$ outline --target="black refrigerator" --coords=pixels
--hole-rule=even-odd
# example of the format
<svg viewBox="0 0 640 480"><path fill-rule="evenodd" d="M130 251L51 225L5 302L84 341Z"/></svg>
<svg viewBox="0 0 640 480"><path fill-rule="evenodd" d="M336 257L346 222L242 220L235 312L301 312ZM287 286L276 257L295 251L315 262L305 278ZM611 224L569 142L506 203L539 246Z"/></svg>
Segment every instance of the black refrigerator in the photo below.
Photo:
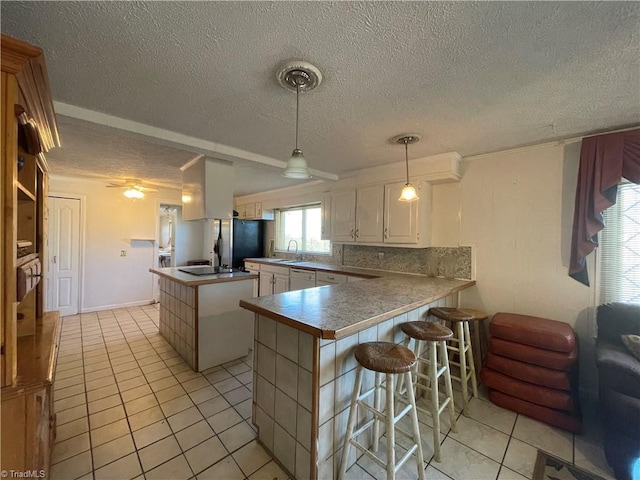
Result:
<svg viewBox="0 0 640 480"><path fill-rule="evenodd" d="M227 265L238 269L244 267L243 258L255 258L264 256L264 221L258 220L245 220L234 218L232 221L228 220L214 220L214 234L213 238L214 246L214 261L216 265Z"/></svg>

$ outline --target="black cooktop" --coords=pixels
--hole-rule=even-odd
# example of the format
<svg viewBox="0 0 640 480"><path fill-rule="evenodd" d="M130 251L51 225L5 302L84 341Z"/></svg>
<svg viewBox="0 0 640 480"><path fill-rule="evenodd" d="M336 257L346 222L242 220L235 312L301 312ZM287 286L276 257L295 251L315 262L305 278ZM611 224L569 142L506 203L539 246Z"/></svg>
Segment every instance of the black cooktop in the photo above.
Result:
<svg viewBox="0 0 640 480"><path fill-rule="evenodd" d="M218 266L194 266L190 267L182 267L177 270L191 274L200 276L205 275L209 275L225 273L232 273L238 271L231 268L225 268Z"/></svg>

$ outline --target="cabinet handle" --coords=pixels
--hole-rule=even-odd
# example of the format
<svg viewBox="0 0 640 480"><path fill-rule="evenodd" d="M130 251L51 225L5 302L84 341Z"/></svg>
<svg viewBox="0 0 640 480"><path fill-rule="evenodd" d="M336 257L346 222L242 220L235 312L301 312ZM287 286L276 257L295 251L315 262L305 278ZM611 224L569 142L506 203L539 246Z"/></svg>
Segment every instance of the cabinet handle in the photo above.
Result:
<svg viewBox="0 0 640 480"><path fill-rule="evenodd" d="M359 236L359 229L356 229L355 232L355 237L358 238Z"/></svg>
<svg viewBox="0 0 640 480"><path fill-rule="evenodd" d="M353 228L350 232L350 234L351 238L355 238L354 235L354 231Z"/></svg>
<svg viewBox="0 0 640 480"><path fill-rule="evenodd" d="M57 262L57 256L54 255L53 259L53 263L56 264Z"/></svg>
<svg viewBox="0 0 640 480"><path fill-rule="evenodd" d="M385 228L384 231L384 238L387 239L388 237L388 228Z"/></svg>

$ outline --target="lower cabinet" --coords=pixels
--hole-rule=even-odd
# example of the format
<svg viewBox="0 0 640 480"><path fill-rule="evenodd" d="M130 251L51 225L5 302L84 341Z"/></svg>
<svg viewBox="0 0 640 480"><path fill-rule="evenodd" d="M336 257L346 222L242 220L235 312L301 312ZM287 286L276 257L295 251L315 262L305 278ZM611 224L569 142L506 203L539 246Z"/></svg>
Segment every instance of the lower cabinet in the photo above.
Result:
<svg viewBox="0 0 640 480"><path fill-rule="evenodd" d="M285 267L266 265L263 264L260 268L260 286L259 291L261 297L274 294L283 293L289 291L289 268Z"/></svg>

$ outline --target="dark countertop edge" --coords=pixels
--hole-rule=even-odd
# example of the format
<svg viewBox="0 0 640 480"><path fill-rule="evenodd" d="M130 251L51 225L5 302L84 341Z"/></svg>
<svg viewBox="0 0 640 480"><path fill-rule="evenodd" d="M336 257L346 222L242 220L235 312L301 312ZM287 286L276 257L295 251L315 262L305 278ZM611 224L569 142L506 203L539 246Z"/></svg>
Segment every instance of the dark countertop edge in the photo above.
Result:
<svg viewBox="0 0 640 480"><path fill-rule="evenodd" d="M192 275L195 280L189 281L179 278L162 268L149 268L150 272L169 279L173 281L190 287L194 287L202 285L239 281L259 278L259 275L246 272L223 273L219 274L200 276ZM172 269L177 267L165 267L168 269ZM186 273L185 273L185 275L191 275Z"/></svg>
<svg viewBox="0 0 640 480"><path fill-rule="evenodd" d="M307 324L250 303L244 300L240 300L239 305L244 308L253 312L314 336L322 339L337 340L375 325L394 317L416 309L452 294L459 292L476 284L475 280L463 280L465 283L421 300L359 322L339 330L324 330Z"/></svg>

